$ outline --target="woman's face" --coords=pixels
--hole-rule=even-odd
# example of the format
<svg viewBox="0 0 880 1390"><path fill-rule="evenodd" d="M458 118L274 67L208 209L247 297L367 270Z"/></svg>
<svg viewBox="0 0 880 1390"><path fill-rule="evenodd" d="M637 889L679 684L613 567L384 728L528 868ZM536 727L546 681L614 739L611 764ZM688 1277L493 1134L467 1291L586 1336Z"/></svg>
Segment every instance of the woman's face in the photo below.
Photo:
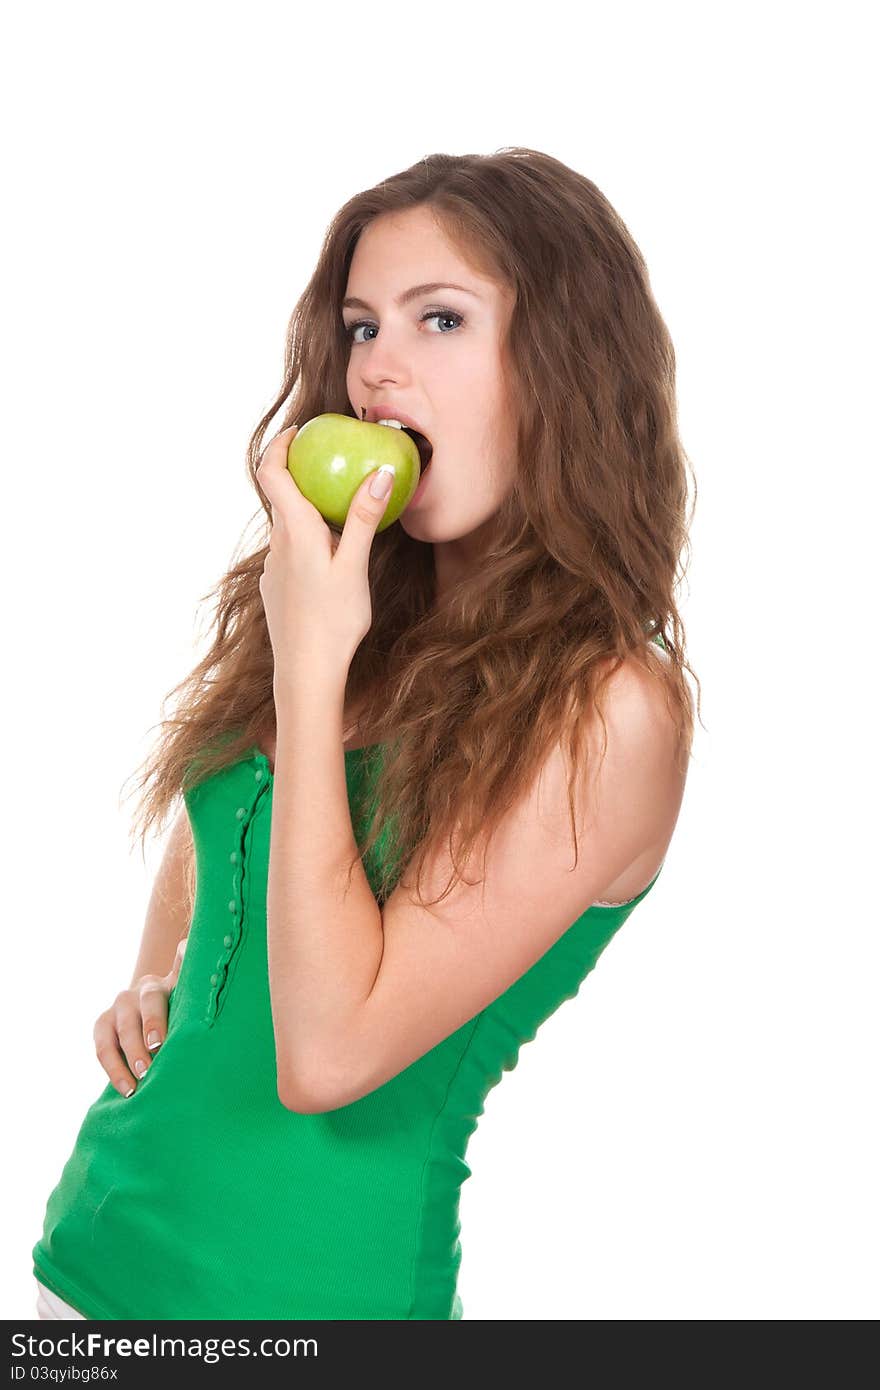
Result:
<svg viewBox="0 0 880 1390"><path fill-rule="evenodd" d="M477 558L487 531L477 532L495 515L513 481L515 420L504 390L500 342L512 307L512 294L476 273L458 256L437 226L427 206L377 216L360 234L350 268L342 313L350 344L346 382L350 403L358 420L371 405L392 416L398 408L417 421L434 446L425 492L403 512L398 522L412 538L434 543L438 577L446 582ZM400 303L405 292L430 281L444 285ZM370 307L348 304L355 297Z"/></svg>

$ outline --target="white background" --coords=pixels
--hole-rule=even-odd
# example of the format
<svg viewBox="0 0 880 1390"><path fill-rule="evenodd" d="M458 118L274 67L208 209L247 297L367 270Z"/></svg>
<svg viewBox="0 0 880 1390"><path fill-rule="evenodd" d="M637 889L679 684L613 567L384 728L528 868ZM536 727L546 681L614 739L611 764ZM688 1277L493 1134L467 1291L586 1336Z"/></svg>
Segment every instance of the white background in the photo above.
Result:
<svg viewBox="0 0 880 1390"><path fill-rule="evenodd" d="M3 1317L34 1316L30 1250L86 1109L106 1084L91 1043L94 1019L130 980L161 845L130 849L131 778L152 742L164 699L206 648L210 593L259 507L246 479L245 441L280 384L284 330L334 212L355 192L435 151L485 153L516 143L547 151L595 181L621 214L648 260L653 289L676 344L681 433L700 487L682 610L704 701L684 806L663 875L581 989L544 1027L491 1097L467 1153L473 1176L463 1185L461 1293L465 1319L847 1319L877 1317L877 1137L876 686L871 607L876 596L877 299L869 7L857 4L463 6L83 3L8 6L0 46L3 151L2 288L5 872Z"/></svg>

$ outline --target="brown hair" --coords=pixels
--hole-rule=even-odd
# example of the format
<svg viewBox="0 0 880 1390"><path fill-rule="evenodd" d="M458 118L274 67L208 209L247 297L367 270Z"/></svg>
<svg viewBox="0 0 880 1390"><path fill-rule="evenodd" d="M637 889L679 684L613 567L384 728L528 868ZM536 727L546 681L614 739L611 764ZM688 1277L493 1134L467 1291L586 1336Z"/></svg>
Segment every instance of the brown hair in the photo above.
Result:
<svg viewBox="0 0 880 1390"><path fill-rule="evenodd" d="M554 741L566 734L572 768L583 767L583 717L595 709L603 725L601 690L626 657L637 661L664 686L684 759L691 755L693 717L683 625L674 600L688 543L686 456L678 434L673 344L652 293L645 260L619 215L592 181L541 151L512 146L488 155L431 155L350 199L331 221L313 274L289 319L281 388L247 444L247 467L264 514L261 544L236 558L217 586L213 645L171 695L179 695L138 786L153 782L138 808L142 847L151 822L164 819L181 791L242 757L274 730L273 659L259 588L271 524L271 507L256 478L264 435L283 406L280 430L326 412L353 414L345 386L349 344L339 310L360 232L379 214L426 206L467 264L515 292L502 354L517 415L517 472L477 571L451 587L441 606L435 603L433 549L394 524L374 537L369 567L374 622L350 666L345 702L363 706L363 725L383 748L363 755L376 777L372 819L357 848L365 855L391 834L377 897L384 902L403 863L417 881L429 851L446 841L455 867L445 898L479 838L484 847L505 812L533 781ZM577 853L572 772L569 782L570 823Z"/></svg>

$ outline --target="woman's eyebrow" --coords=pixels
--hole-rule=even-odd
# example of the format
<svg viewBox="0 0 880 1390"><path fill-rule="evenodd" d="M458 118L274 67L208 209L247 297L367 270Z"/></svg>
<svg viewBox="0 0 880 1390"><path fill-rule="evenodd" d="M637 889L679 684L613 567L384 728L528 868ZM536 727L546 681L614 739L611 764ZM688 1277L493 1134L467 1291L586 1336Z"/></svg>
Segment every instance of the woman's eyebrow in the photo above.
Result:
<svg viewBox="0 0 880 1390"><path fill-rule="evenodd" d="M422 295L431 293L439 289L448 288L459 290L471 295L475 298L481 298L476 293L464 286L448 282L432 282L412 287L404 292L396 299L396 303L400 306ZM357 297L347 297L340 306L344 309L348 307L367 310L372 312L372 306Z"/></svg>

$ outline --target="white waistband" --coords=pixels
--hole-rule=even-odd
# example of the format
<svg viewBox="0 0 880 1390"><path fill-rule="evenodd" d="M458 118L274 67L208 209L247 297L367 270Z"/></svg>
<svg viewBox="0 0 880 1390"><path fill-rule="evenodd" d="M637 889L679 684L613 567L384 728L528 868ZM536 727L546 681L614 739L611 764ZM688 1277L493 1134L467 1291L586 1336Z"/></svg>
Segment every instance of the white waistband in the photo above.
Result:
<svg viewBox="0 0 880 1390"><path fill-rule="evenodd" d="M37 1308L38 1316L42 1319L53 1319L62 1320L79 1319L86 1320L84 1316L38 1280L36 1280L38 1290L37 1299Z"/></svg>

